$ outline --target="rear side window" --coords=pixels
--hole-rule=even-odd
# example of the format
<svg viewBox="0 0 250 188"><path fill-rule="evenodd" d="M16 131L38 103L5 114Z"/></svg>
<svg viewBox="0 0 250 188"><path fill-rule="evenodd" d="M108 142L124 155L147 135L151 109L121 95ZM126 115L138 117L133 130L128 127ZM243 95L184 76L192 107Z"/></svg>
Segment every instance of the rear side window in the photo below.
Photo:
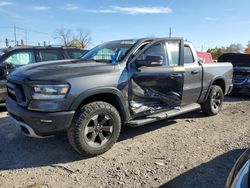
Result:
<svg viewBox="0 0 250 188"><path fill-rule="evenodd" d="M59 60L64 59L63 56L60 51L52 50L40 50L39 53L41 60L42 61L48 61Z"/></svg>
<svg viewBox="0 0 250 188"><path fill-rule="evenodd" d="M177 66L179 65L179 61L180 47L180 42L168 42L166 43L169 59L169 66Z"/></svg>
<svg viewBox="0 0 250 188"><path fill-rule="evenodd" d="M78 59L84 55L85 53L85 51L81 50L67 50L69 57L73 59Z"/></svg>
<svg viewBox="0 0 250 188"><path fill-rule="evenodd" d="M186 46L184 48L184 64L189 64L194 63L194 58L190 47Z"/></svg>
<svg viewBox="0 0 250 188"><path fill-rule="evenodd" d="M3 61L9 63L10 63L16 66L20 66L30 64L35 62L35 57L33 51L22 51L20 52L16 52L8 57L8 58Z"/></svg>

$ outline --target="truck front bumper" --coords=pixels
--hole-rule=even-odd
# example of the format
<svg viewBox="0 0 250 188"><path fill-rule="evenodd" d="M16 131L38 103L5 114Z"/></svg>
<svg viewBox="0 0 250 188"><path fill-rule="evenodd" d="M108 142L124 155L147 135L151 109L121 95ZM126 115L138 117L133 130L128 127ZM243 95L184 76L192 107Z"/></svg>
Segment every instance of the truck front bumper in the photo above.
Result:
<svg viewBox="0 0 250 188"><path fill-rule="evenodd" d="M27 135L33 137L44 137L53 135L58 132L65 131L70 127L75 111L55 112L49 112L51 113L43 112L39 112L31 111L26 108L22 107L15 102L15 101L10 98L7 98L6 103L6 107L8 111L9 115L14 121L17 126L20 127L23 132Z"/></svg>

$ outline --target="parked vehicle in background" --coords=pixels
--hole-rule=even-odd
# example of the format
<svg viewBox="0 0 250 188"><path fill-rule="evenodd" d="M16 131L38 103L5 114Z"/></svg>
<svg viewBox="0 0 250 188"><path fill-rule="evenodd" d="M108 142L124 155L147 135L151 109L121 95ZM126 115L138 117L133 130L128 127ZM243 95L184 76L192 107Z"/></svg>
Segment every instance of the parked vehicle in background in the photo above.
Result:
<svg viewBox="0 0 250 188"><path fill-rule="evenodd" d="M46 61L58 60L67 59L78 59L82 56L87 52L87 50L79 49L80 48L62 47L53 47L47 46L45 47L18 47L6 48L0 49L0 103L4 102L7 96L6 85L6 76L16 68L26 65L39 62Z"/></svg>
<svg viewBox="0 0 250 188"><path fill-rule="evenodd" d="M222 54L218 59L218 61L223 62L231 62L233 65L234 74L233 75L233 82L234 86L233 89L232 94L237 94L250 95L250 54L230 53L225 53L227 54Z"/></svg>
<svg viewBox="0 0 250 188"><path fill-rule="evenodd" d="M231 171L228 177L225 188L249 188L250 186L250 148L249 148L242 154L236 162Z"/></svg>
<svg viewBox="0 0 250 188"><path fill-rule="evenodd" d="M103 153L112 147L119 137L122 124L136 127L192 111L201 109L206 115L217 115L221 109L225 95L231 92L232 84L232 63L201 64L191 43L185 42L180 38L147 38L137 40L123 40L108 42L94 48L87 53L79 60L57 61L21 67L9 75L7 85L9 97L6 101L6 106L10 116L26 135L37 137L49 136L61 131L67 131L69 140L74 149L80 153L86 153L90 155L97 155Z"/></svg>
<svg viewBox="0 0 250 188"><path fill-rule="evenodd" d="M212 53L202 52L197 51L197 56L202 59L205 63L213 63L214 62L211 54Z"/></svg>

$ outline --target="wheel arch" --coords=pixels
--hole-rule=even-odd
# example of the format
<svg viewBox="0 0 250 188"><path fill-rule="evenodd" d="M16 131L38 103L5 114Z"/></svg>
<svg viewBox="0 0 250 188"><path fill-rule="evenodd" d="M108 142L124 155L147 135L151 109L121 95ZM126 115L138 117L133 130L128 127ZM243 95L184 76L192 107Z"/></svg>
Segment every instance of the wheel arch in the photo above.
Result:
<svg viewBox="0 0 250 188"><path fill-rule="evenodd" d="M106 88L99 88L88 90L84 92L83 92L77 97L73 103L70 108L72 110L77 110L77 109L85 104L96 101L100 101L107 102L114 106L118 111L121 117L122 122L125 123L129 120L130 116L128 105L123 95L120 90L116 89L118 88L104 87Z"/></svg>
<svg viewBox="0 0 250 188"><path fill-rule="evenodd" d="M224 78L222 77L217 77L213 79L210 83L205 97L204 101L206 101L208 97L210 92L213 85L216 85L221 87L224 95L226 94L226 83Z"/></svg>

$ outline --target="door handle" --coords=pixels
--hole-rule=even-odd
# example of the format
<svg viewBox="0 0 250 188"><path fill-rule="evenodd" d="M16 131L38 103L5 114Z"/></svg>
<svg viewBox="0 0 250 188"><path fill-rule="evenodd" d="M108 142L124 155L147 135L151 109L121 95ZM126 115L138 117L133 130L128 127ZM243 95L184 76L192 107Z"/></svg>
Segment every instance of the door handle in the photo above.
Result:
<svg viewBox="0 0 250 188"><path fill-rule="evenodd" d="M199 70L195 70L191 71L191 74L198 74L199 72Z"/></svg>

